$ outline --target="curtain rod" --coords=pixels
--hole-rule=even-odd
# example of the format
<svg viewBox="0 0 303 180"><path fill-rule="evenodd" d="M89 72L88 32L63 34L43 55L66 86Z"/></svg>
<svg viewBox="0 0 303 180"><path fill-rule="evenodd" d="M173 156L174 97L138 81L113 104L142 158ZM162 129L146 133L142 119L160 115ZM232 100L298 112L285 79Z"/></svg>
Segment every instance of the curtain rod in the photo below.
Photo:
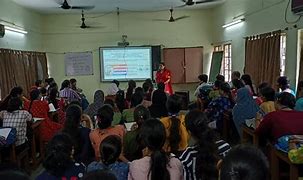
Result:
<svg viewBox="0 0 303 180"><path fill-rule="evenodd" d="M274 34L282 34L286 32L285 30L276 30L274 31L273 31L265 33L254 35L252 35L244 37L242 38L245 39L250 38L256 36L264 36Z"/></svg>
<svg viewBox="0 0 303 180"><path fill-rule="evenodd" d="M0 52L3 51L10 51L16 53L20 53L20 52L29 54L34 53L39 54L43 54L47 52L30 51L20 50L11 49L1 48L0 47Z"/></svg>
<svg viewBox="0 0 303 180"><path fill-rule="evenodd" d="M218 45L222 44L231 43L233 41L231 40L225 40L227 41L215 42L211 43L211 45Z"/></svg>

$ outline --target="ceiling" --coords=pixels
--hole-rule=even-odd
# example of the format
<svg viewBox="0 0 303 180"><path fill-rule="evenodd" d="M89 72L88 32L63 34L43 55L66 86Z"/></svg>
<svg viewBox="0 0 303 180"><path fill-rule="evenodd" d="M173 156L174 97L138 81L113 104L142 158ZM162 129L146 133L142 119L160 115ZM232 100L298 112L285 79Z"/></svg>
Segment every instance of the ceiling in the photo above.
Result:
<svg viewBox="0 0 303 180"><path fill-rule="evenodd" d="M150 11L157 11L166 10L172 7L182 6L185 3L180 0L67 0L70 6L96 6L92 9L87 11L87 13L99 13L110 12L116 10L118 6L121 11L145 11L143 12ZM62 4L64 0L12 0L20 5L41 13L46 14L53 14L64 13L71 14L78 13L80 10L66 10L59 8L61 3ZM212 8L221 4L227 0L213 0L216 2L211 2L200 4L196 4L192 6L183 7L182 9L203 9Z"/></svg>

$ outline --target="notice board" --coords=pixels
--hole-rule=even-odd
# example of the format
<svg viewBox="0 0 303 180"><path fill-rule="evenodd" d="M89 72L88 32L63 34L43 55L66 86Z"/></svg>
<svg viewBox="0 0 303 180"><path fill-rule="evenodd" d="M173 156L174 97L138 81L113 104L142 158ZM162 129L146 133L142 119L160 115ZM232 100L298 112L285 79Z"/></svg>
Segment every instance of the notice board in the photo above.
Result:
<svg viewBox="0 0 303 180"><path fill-rule="evenodd" d="M65 53L65 72L66 76L86 75L93 75L93 56L92 52L73 52L69 53Z"/></svg>

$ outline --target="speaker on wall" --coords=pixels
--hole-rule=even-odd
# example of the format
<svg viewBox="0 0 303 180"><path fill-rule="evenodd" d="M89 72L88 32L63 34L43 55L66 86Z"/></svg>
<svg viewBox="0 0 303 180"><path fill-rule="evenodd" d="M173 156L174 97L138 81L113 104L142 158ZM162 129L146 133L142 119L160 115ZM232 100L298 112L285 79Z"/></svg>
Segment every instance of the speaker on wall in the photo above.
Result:
<svg viewBox="0 0 303 180"><path fill-rule="evenodd" d="M161 61L161 46L159 45L157 46L152 46L152 69L153 71L157 71L159 66L159 64Z"/></svg>

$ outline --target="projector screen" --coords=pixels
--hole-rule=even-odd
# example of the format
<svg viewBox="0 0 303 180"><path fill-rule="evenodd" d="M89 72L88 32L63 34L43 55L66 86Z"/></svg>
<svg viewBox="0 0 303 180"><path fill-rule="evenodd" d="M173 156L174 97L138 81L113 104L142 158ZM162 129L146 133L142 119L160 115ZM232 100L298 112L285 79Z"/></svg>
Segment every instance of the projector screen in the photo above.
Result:
<svg viewBox="0 0 303 180"><path fill-rule="evenodd" d="M100 50L101 77L101 81L111 81L115 79L122 81L127 81L131 79L136 80L144 80L152 77L152 62L151 47L101 47Z"/></svg>

